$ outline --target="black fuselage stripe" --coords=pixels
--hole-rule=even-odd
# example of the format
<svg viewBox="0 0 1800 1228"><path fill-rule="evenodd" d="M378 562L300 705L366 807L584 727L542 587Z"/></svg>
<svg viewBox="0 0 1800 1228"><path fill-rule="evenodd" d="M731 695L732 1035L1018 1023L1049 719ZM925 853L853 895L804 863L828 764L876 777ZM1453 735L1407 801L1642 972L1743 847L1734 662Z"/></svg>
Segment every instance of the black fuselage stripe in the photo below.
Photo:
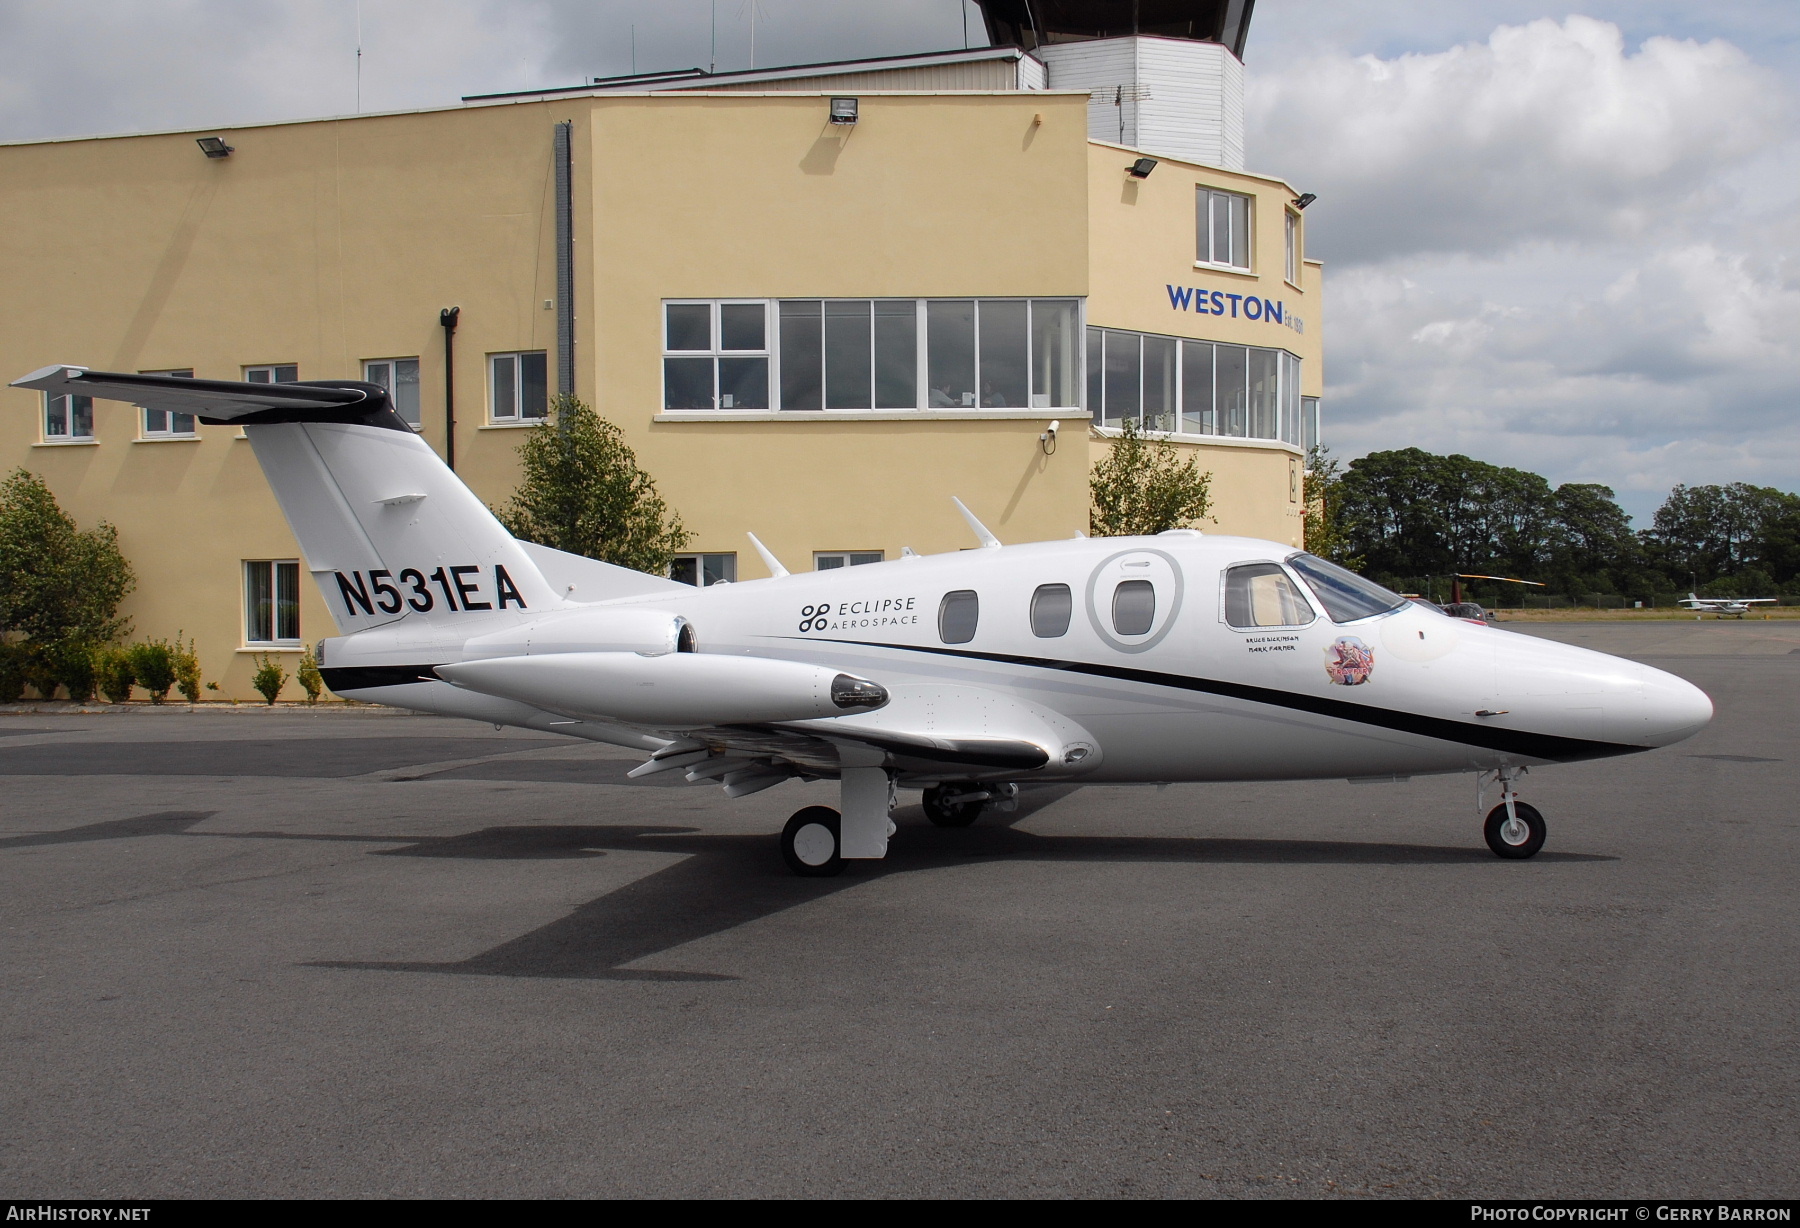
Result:
<svg viewBox="0 0 1800 1228"><path fill-rule="evenodd" d="M890 649L1037 668L1191 691L1283 708L1533 758L1565 762L1630 754L1650 748L1480 725L1253 685L1103 664L936 647L853 640L829 640L836 643ZM805 640L813 637L785 637Z"/></svg>
<svg viewBox="0 0 1800 1228"><path fill-rule="evenodd" d="M1641 752L1648 747L1574 738L1469 723L1253 685L1104 664L930 646L807 637L784 637L806 642L828 642L1036 668L1206 694L1282 708L1535 759L1569 762ZM432 665L321 668L325 685L335 692L439 681Z"/></svg>

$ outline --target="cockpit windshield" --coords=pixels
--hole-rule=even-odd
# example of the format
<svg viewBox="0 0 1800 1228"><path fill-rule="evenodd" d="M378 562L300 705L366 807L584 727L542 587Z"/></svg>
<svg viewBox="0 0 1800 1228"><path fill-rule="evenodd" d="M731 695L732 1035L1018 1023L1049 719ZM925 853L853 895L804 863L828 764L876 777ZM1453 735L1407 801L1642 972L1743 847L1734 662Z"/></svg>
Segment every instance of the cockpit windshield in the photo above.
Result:
<svg viewBox="0 0 1800 1228"><path fill-rule="evenodd" d="M1406 604L1404 598L1342 567L1306 553L1298 553L1286 559L1286 564L1301 576L1334 622L1345 623L1387 612Z"/></svg>

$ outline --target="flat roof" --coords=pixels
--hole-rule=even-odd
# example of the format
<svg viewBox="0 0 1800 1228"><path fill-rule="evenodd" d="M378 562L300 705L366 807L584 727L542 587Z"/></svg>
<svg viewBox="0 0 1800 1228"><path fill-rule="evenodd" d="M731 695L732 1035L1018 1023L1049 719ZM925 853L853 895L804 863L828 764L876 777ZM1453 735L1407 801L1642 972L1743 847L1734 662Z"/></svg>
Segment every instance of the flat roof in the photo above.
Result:
<svg viewBox="0 0 1800 1228"><path fill-rule="evenodd" d="M464 96L464 103L546 96L563 96L605 92L635 92L692 89L703 90L713 85L801 79L812 76L833 76L862 71L882 71L1006 59L1034 58L1017 46L1000 46L782 66L770 68L714 72L695 68L600 78L580 85Z"/></svg>

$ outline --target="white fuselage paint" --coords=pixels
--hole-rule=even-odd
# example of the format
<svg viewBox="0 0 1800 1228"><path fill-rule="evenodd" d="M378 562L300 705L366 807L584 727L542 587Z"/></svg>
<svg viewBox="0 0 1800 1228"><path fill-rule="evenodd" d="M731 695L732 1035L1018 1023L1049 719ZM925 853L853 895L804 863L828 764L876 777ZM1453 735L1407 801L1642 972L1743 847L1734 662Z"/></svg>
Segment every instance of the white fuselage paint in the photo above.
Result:
<svg viewBox="0 0 1800 1228"><path fill-rule="evenodd" d="M1446 616L1411 603L1376 617L1335 625L1315 602L1305 625L1238 629L1225 623L1221 587L1226 568L1244 562L1282 562L1294 549L1267 541L1177 533L1148 538L1082 539L977 550L554 609L476 615L409 628L410 618L327 642L327 669L428 666L515 656L630 650L617 628L686 623L696 652L779 659L826 667L879 683L895 697L887 713L958 736L985 731L1030 737L1049 748L1088 747L1076 761L1029 770L912 771L900 783L945 779L1077 779L1096 783L1376 777L1485 770L1605 756L1666 745L1692 735L1711 718L1711 701L1688 682L1635 662ZM517 702L423 681L338 691L356 699L542 729L648 749L678 740L681 733L618 721L573 720ZM1110 602L1119 579L1149 579L1157 602L1149 629L1126 635L1116 627ZM1033 634L1030 609L1034 591L1047 584L1068 585L1074 604L1066 633L1046 639ZM939 635L939 605L948 592L975 592L980 616L968 642L947 645ZM798 723L808 733L882 727L881 711Z"/></svg>

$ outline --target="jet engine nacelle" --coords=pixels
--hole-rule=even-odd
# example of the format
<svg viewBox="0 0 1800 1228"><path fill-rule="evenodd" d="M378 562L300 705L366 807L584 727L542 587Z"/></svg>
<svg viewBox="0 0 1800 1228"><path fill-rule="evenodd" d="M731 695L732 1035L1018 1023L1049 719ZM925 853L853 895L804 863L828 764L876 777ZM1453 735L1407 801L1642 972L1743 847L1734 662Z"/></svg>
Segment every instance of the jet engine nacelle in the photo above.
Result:
<svg viewBox="0 0 1800 1228"><path fill-rule="evenodd" d="M664 730L805 720L876 710L888 702L888 692L878 684L828 667L754 657L674 652L649 657L636 652L569 652L465 661L436 667L438 676L456 686L573 717L622 722Z"/></svg>
<svg viewBox="0 0 1800 1228"><path fill-rule="evenodd" d="M696 650L695 634L685 618L669 610L650 607L626 607L613 609L564 611L467 641L463 651L467 659L586 652L624 652L656 655Z"/></svg>

